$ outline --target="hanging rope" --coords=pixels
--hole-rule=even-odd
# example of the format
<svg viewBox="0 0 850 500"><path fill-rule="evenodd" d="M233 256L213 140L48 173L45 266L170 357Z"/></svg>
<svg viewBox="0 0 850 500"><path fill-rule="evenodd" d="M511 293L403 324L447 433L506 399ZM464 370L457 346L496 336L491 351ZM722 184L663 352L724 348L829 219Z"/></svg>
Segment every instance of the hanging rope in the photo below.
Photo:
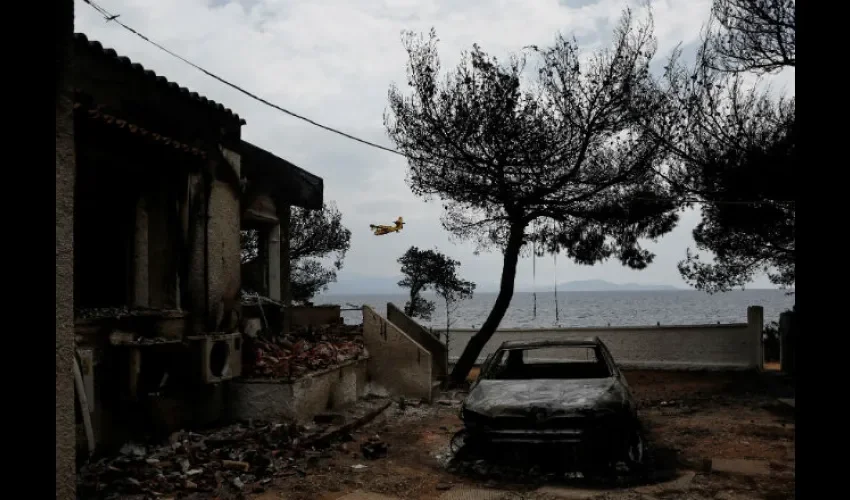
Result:
<svg viewBox="0 0 850 500"><path fill-rule="evenodd" d="M555 252L553 252L554 270L553 269L554 283L555 314L556 325L559 325L559 305L558 300L557 277L557 255L559 249L556 243L555 248ZM553 238L555 238L555 223L553 220Z"/></svg>
<svg viewBox="0 0 850 500"><path fill-rule="evenodd" d="M533 268L533 319L536 320L537 312L536 282L536 238L532 240L533 256L532 255Z"/></svg>

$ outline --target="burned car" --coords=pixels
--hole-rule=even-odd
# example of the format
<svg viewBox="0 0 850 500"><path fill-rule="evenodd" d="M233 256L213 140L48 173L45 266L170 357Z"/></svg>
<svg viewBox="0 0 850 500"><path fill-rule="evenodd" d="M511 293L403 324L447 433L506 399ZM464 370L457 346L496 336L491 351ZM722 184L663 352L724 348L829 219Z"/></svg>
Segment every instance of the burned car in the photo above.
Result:
<svg viewBox="0 0 850 500"><path fill-rule="evenodd" d="M570 454L594 471L624 462L632 471L639 471L643 463L644 445L635 403L626 381L604 343L598 338L583 340L533 341L507 341L487 358L461 409L466 435L465 442L479 446L504 444L547 445L570 448Z"/></svg>

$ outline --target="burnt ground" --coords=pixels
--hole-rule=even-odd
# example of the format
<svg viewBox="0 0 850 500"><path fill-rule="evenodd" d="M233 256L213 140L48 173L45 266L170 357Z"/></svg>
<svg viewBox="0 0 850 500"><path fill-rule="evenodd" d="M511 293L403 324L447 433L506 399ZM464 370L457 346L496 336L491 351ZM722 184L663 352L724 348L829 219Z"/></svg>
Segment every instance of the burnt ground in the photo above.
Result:
<svg viewBox="0 0 850 500"><path fill-rule="evenodd" d="M436 405L400 408L396 403L371 424L352 434L350 442L334 444L330 451L313 460L299 474L280 478L247 498L302 500L338 500L356 491L378 493L402 499L439 499L453 491L471 488L485 488L505 491L505 498L546 499L556 498L774 500L795 498L795 423L793 409L777 401L777 387L783 390L782 398L794 390L777 382L765 383L765 375L738 373L630 371L625 375L638 402L650 449L651 473L648 479L613 478L607 482L590 481L568 474L569 469L546 468L553 463L543 456L526 456L512 466L493 456L454 460L450 451L450 439L461 427L457 401L464 395L448 395ZM360 452L361 444L372 438L388 444L386 456L368 461Z"/></svg>

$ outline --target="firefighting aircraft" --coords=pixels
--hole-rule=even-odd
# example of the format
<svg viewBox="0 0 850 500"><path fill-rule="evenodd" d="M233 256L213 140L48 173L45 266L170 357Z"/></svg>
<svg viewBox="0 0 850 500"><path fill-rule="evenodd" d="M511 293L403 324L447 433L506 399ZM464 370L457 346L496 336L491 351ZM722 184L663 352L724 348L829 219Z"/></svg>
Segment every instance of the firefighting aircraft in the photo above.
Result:
<svg viewBox="0 0 850 500"><path fill-rule="evenodd" d="M384 235L401 231L404 225L403 217L398 217L393 226L387 225L370 225L370 229L372 229L375 235Z"/></svg>

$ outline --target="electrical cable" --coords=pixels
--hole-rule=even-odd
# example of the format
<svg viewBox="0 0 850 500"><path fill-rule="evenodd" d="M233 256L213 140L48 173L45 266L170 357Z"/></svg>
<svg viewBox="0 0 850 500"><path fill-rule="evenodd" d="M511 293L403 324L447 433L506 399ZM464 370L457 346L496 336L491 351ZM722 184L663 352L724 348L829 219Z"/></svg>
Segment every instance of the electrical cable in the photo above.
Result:
<svg viewBox="0 0 850 500"><path fill-rule="evenodd" d="M402 152L355 136L351 134L321 123L271 102L239 86L187 59L164 46L152 40L140 32L118 20L121 14L114 14L99 5L93 0L81 0L103 16L106 22L112 22L166 53L225 85L260 103L329 132L380 150L409 159L412 159ZM688 204L748 205L779 204L785 203L794 205L795 201L755 200L751 201L747 200L732 201L691 199L668 199L634 198L645 201L675 201L679 203Z"/></svg>

